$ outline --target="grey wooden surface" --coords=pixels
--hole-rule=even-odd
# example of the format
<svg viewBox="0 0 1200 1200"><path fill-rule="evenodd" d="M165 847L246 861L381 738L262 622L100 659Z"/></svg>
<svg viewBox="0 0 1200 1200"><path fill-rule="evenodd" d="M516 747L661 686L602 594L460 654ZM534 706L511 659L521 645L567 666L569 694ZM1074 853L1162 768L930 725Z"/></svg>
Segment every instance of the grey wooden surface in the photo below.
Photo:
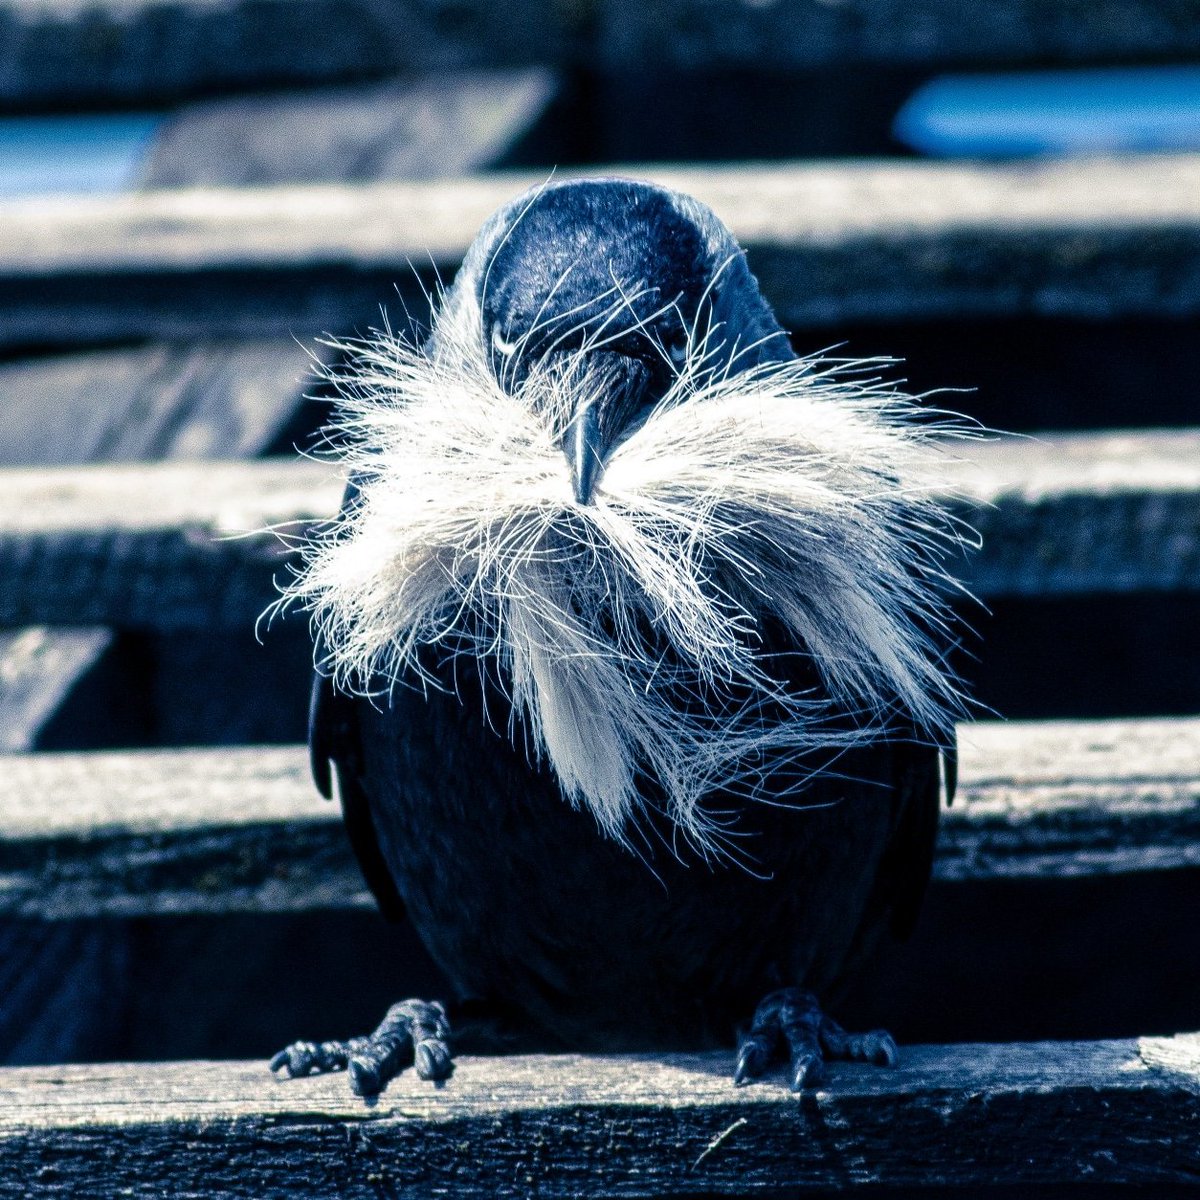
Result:
<svg viewBox="0 0 1200 1200"><path fill-rule="evenodd" d="M0 625L104 623L129 628L249 628L277 594L274 579L285 579L296 536L335 512L343 485L338 473L325 462L164 464L0 471L0 572L9 584L0 594ZM947 567L982 595L1050 595L1200 588L1200 430L1176 430L1102 434L1049 435L954 445L946 476L962 496L958 509L983 535L983 549L948 562Z"/></svg>
<svg viewBox="0 0 1200 1200"><path fill-rule="evenodd" d="M217 453L230 456L259 454L282 434L302 400L312 362L293 340L226 343L206 342L183 347L162 345L0 363L0 463L70 464L162 458L197 460ZM9 1062L87 1055L118 1018L131 981L125 974L127 930L113 923L65 923L53 930L33 921L0 924L0 1052ZM66 629L31 626L0 631L0 745L7 751L25 751L51 744L78 746L127 741L148 719L136 704L137 679L112 630L73 621ZM192 680L182 675L175 684L180 703L187 703Z"/></svg>
<svg viewBox="0 0 1200 1200"><path fill-rule="evenodd" d="M241 911L282 912L373 906L344 838L338 809L315 794L302 747L243 747L214 750L140 751L0 757L0 914L47 919ZM1200 717L1149 720L968 725L961 729L961 798L944 816L935 871L942 879L1042 879L1200 866Z"/></svg>
<svg viewBox="0 0 1200 1200"><path fill-rule="evenodd" d="M241 458L261 454L289 423L314 381L309 353L290 338L237 342L204 341L185 345L155 344L133 348L14 360L0 363L0 466L55 465L171 459Z"/></svg>
<svg viewBox="0 0 1200 1200"><path fill-rule="evenodd" d="M820 327L856 320L1038 315L1102 319L1127 314L1175 316L1200 312L1200 155L1128 156L1124 158L984 165L894 161L693 168L594 168L656 179L709 202L745 245L766 293L787 325ZM169 191L114 197L0 203L0 345L156 336L306 336L324 329L345 330L377 322L381 303L398 317L402 300L422 309L415 268L432 266L448 279L487 214L546 174L501 173L451 182Z"/></svg>
<svg viewBox="0 0 1200 1200"><path fill-rule="evenodd" d="M1102 5L1060 0L995 0L993 4L964 6L949 0L847 0L837 4L798 0L754 4L720 0L699 4L678 0L603 0L584 6L532 0L498 6L472 0L453 5L387 0L103 0L78 5L58 0L8 0L0 9L0 100L29 103L92 97L150 98L282 82L320 82L422 68L556 62L624 71L671 68L794 67L1011 62L1156 60L1194 54L1200 46L1200 12L1193 0L1112 0Z"/></svg>
<svg viewBox="0 0 1200 1200"><path fill-rule="evenodd" d="M351 1096L344 1077L273 1081L263 1064L198 1062L0 1070L0 1194L30 1196L363 1197L545 1197L780 1194L782 1189L853 1188L874 1184L1015 1187L1051 1182L1167 1184L1194 1181L1200 1161L1200 1034L1118 1041L905 1047L897 1069L835 1064L823 1090L797 1098L775 1077L739 1090L730 1082L731 1053L662 1056L461 1058L452 1079L438 1089L405 1073L372 1108Z"/></svg>
<svg viewBox="0 0 1200 1200"><path fill-rule="evenodd" d="M428 73L415 77L347 88L234 96L193 103L174 112L157 135L138 183L142 188L255 185L326 181L346 183L374 180L451 177L492 167L506 160L542 118L559 93L561 84L552 71L533 68L520 71Z"/></svg>
<svg viewBox="0 0 1200 1200"><path fill-rule="evenodd" d="M40 733L81 677L93 669L112 643L112 634L104 628L49 628L42 625L0 631L0 750L8 753L32 749Z"/></svg>
<svg viewBox="0 0 1200 1200"><path fill-rule="evenodd" d="M1068 63L1185 57L1200 48L1200 7L1191 0L1120 0L1104 4L1079 4L1055 0L1026 3L959 4L951 0L844 0L832 4L813 0L778 0L774 3L747 3L742 0L710 0L702 5L686 0L617 0L606 9L612 18L601 25L601 60L613 68L649 63L688 69L749 67L760 70L837 65L853 66L974 64L1029 61Z"/></svg>
<svg viewBox="0 0 1200 1200"><path fill-rule="evenodd" d="M224 344L208 342L186 346L153 345L128 349L0 363L0 464L74 464L151 459L195 460L213 456L236 457L259 454L280 436L302 402L312 365L307 353L292 340ZM112 633L100 628L53 631L39 626L0 633L0 745L9 750L31 749L80 680L97 670L114 643Z"/></svg>
<svg viewBox="0 0 1200 1200"><path fill-rule="evenodd" d="M966 498L962 513L982 538L982 550L963 565L962 578L980 596L1066 596L1074 594L1185 590L1200 588L1200 430L1131 430L1005 438L961 450L956 480Z"/></svg>
<svg viewBox="0 0 1200 1200"><path fill-rule="evenodd" d="M88 0L7 0L0 8L0 100L13 104L98 100L150 103L191 94L384 76L399 71L549 62L565 57L563 26L550 4L540 2L498 6L472 0L454 6L409 0Z"/></svg>

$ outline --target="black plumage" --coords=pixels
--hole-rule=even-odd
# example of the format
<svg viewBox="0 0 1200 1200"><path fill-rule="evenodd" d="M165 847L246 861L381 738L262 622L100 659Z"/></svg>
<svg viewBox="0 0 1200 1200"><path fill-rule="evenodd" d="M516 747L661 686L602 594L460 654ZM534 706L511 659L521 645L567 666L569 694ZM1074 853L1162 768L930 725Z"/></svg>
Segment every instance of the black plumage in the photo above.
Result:
<svg viewBox="0 0 1200 1200"><path fill-rule="evenodd" d="M739 1081L760 1073L777 1052L789 1051L797 1087L818 1079L823 1056L892 1060L895 1050L885 1033L847 1037L815 1003L865 958L881 936L909 932L929 879L940 798L938 733L897 701L869 738L844 736L863 725L862 712L821 710L829 745L801 752L767 745L749 756L754 788L728 782L703 798L728 854L683 836L652 770L639 775L640 807L624 840L606 835L587 803L572 795L512 711L504 665L478 653L478 615L466 611L446 636L416 651L421 676L348 680L331 672L329 646L320 644L309 731L314 779L328 797L335 774L350 840L383 912L412 923L462 1000L494 1007L552 1046L607 1051L719 1046L744 1027L736 1070ZM473 321L501 388L512 394L550 361L598 363L603 393L568 423L560 436L577 504L589 504L611 456L669 390L688 344L705 343L708 372L768 371L795 358L734 240L706 208L648 184L605 180L549 186L507 205L481 232L442 308L445 321ZM373 1094L415 1051L419 1073L437 1078L451 1069L442 1007L406 1000L373 1036L342 1043L295 1043L273 1061L294 1075L349 1066L356 1091ZM830 697L821 667L782 623L762 612L752 633L757 654L789 695ZM675 701L684 714L709 701L704 691L683 688ZM646 654L671 658L651 622L643 622ZM358 479L347 492L346 513L360 503ZM770 699L755 718L772 719Z"/></svg>

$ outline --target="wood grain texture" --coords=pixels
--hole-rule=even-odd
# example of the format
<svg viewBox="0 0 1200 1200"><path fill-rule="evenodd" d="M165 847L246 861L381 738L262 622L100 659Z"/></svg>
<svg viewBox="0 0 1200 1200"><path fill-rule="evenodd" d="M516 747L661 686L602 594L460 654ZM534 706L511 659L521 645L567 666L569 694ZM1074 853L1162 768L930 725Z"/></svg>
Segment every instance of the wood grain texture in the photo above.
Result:
<svg viewBox="0 0 1200 1200"><path fill-rule="evenodd" d="M78 468L70 471L16 470L0 474L0 491L9 486L0 508L13 522L0 534L0 573L7 583L0 595L0 625L83 623L166 630L211 627L249 628L275 595L274 574L287 571L288 546L278 535L256 532L272 527L297 530L336 511L341 481L320 464L266 461L261 463L159 464ZM33 600L39 592L46 606Z"/></svg>
<svg viewBox="0 0 1200 1200"><path fill-rule="evenodd" d="M280 912L373 905L344 836L337 807L320 800L309 779L305 752L291 747L25 756L4 759L0 775L7 783L0 825L0 913L61 919L91 915L125 916L234 911Z"/></svg>
<svg viewBox="0 0 1200 1200"><path fill-rule="evenodd" d="M319 799L309 778L306 752L300 747L255 747L217 750L145 751L0 757L0 913L48 919L239 911L274 912L373 906L347 845L336 806ZM961 729L961 799L944 815L935 874L942 879L1045 878L1200 866L1200 717L1136 721L970 725Z"/></svg>
<svg viewBox="0 0 1200 1200"><path fill-rule="evenodd" d="M963 451L952 477L964 500L963 514L982 538L982 549L964 564L963 579L980 596L1062 596L1087 593L1193 590L1200 586L1200 430L1097 432L1000 439Z"/></svg>
<svg viewBox="0 0 1200 1200"><path fill-rule="evenodd" d="M1126 314L1181 315L1200 311L1200 154L977 166L928 162L847 163L697 168L594 168L652 178L708 201L745 245L766 294L790 326L828 326L852 320L1048 314L1100 319ZM446 182L157 192L109 198L40 199L0 203L0 345L156 336L298 336L376 323L381 302L400 312L394 288L418 316L424 303L410 264L430 265L448 279L483 220L500 204L545 177L513 173Z"/></svg>
<svg viewBox="0 0 1200 1200"><path fill-rule="evenodd" d="M1059 877L1200 866L1200 719L1188 717L1145 720L1057 721L1011 723L982 722L960 726L960 798L943 816L935 871L939 878Z"/></svg>
<svg viewBox="0 0 1200 1200"><path fill-rule="evenodd" d="M797 1099L775 1078L738 1090L730 1082L731 1054L583 1057L570 1055L461 1059L452 1080L438 1089L404 1074L372 1108L351 1096L344 1078L273 1081L262 1063L185 1063L0 1070L0 1194L31 1196L195 1196L265 1200L277 1197L554 1197L780 1193L780 1189L849 1188L872 1184L1011 1185L1058 1182L1161 1184L1194 1180L1200 1165L1200 1034L1123 1041L907 1047L894 1071L859 1065L834 1065L824 1089Z"/></svg>
<svg viewBox="0 0 1200 1200"><path fill-rule="evenodd" d="M335 470L321 462L167 464L0 471L0 625L102 623L128 628L249 628L277 594L273 580L285 578L296 537L337 510L342 484ZM1200 588L1200 430L1120 434L1048 435L953 446L946 467L948 486L960 492L959 511L982 532L983 548L947 565L981 595L1045 595Z"/></svg>
<svg viewBox="0 0 1200 1200"><path fill-rule="evenodd" d="M1110 0L1104 5L1006 0L967 9L951 0L848 0L834 5L791 0L769 5L720 0L701 5L677 0L599 0L583 6L535 0L496 7L472 0L449 5L396 0L103 0L8 0L0 9L0 100L27 103L105 97L158 98L238 87L358 78L403 70L538 62L600 67L611 71L745 67L801 68L824 65L1153 60L1193 55L1200 46L1200 12L1193 0Z"/></svg>

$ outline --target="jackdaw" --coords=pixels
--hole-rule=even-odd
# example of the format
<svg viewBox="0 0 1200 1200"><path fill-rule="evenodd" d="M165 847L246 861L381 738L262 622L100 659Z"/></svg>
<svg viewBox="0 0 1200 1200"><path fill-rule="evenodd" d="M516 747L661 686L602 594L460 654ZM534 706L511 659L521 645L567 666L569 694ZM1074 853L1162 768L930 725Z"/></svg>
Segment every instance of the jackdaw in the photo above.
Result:
<svg viewBox="0 0 1200 1200"><path fill-rule="evenodd" d="M598 179L541 186L504 206L482 227L422 342L384 330L354 343L336 377L340 399L336 443L350 480L340 517L312 541L286 599L311 609L318 648L310 727L312 771L322 793L339 795L350 840L383 912L411 920L461 1002L506 1015L550 1046L597 1052L701 1048L737 1042L733 1078L745 1083L782 1058L797 1089L816 1083L828 1058L894 1063L897 1048L887 1032L846 1033L817 1004L886 935L911 928L930 874L942 780L953 790L953 723L963 703L945 654L953 636L944 561L961 536L939 501L938 443L910 400L881 378L879 363L796 356L731 233L703 203L646 182ZM409 1062L428 1080L451 1073L450 1024L442 1003L402 1000L371 1036L288 1046L271 1063L291 1075L346 1069L357 1094L374 1095Z"/></svg>

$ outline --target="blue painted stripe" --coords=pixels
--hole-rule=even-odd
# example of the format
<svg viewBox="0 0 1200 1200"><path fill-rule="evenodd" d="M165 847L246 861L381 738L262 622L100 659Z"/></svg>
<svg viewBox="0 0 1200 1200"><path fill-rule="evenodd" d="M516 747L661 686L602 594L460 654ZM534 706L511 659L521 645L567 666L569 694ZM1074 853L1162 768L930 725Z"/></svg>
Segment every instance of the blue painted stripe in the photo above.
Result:
<svg viewBox="0 0 1200 1200"><path fill-rule="evenodd" d="M1108 68L940 77L919 88L896 116L892 132L901 142L923 153L940 156L998 157L1058 153L1108 152L1200 149L1200 66L1170 66L1153 68Z"/></svg>
<svg viewBox="0 0 1200 1200"><path fill-rule="evenodd" d="M0 118L0 197L57 193L98 193L123 191L135 184L163 118L152 114L105 114L81 116Z"/></svg>

